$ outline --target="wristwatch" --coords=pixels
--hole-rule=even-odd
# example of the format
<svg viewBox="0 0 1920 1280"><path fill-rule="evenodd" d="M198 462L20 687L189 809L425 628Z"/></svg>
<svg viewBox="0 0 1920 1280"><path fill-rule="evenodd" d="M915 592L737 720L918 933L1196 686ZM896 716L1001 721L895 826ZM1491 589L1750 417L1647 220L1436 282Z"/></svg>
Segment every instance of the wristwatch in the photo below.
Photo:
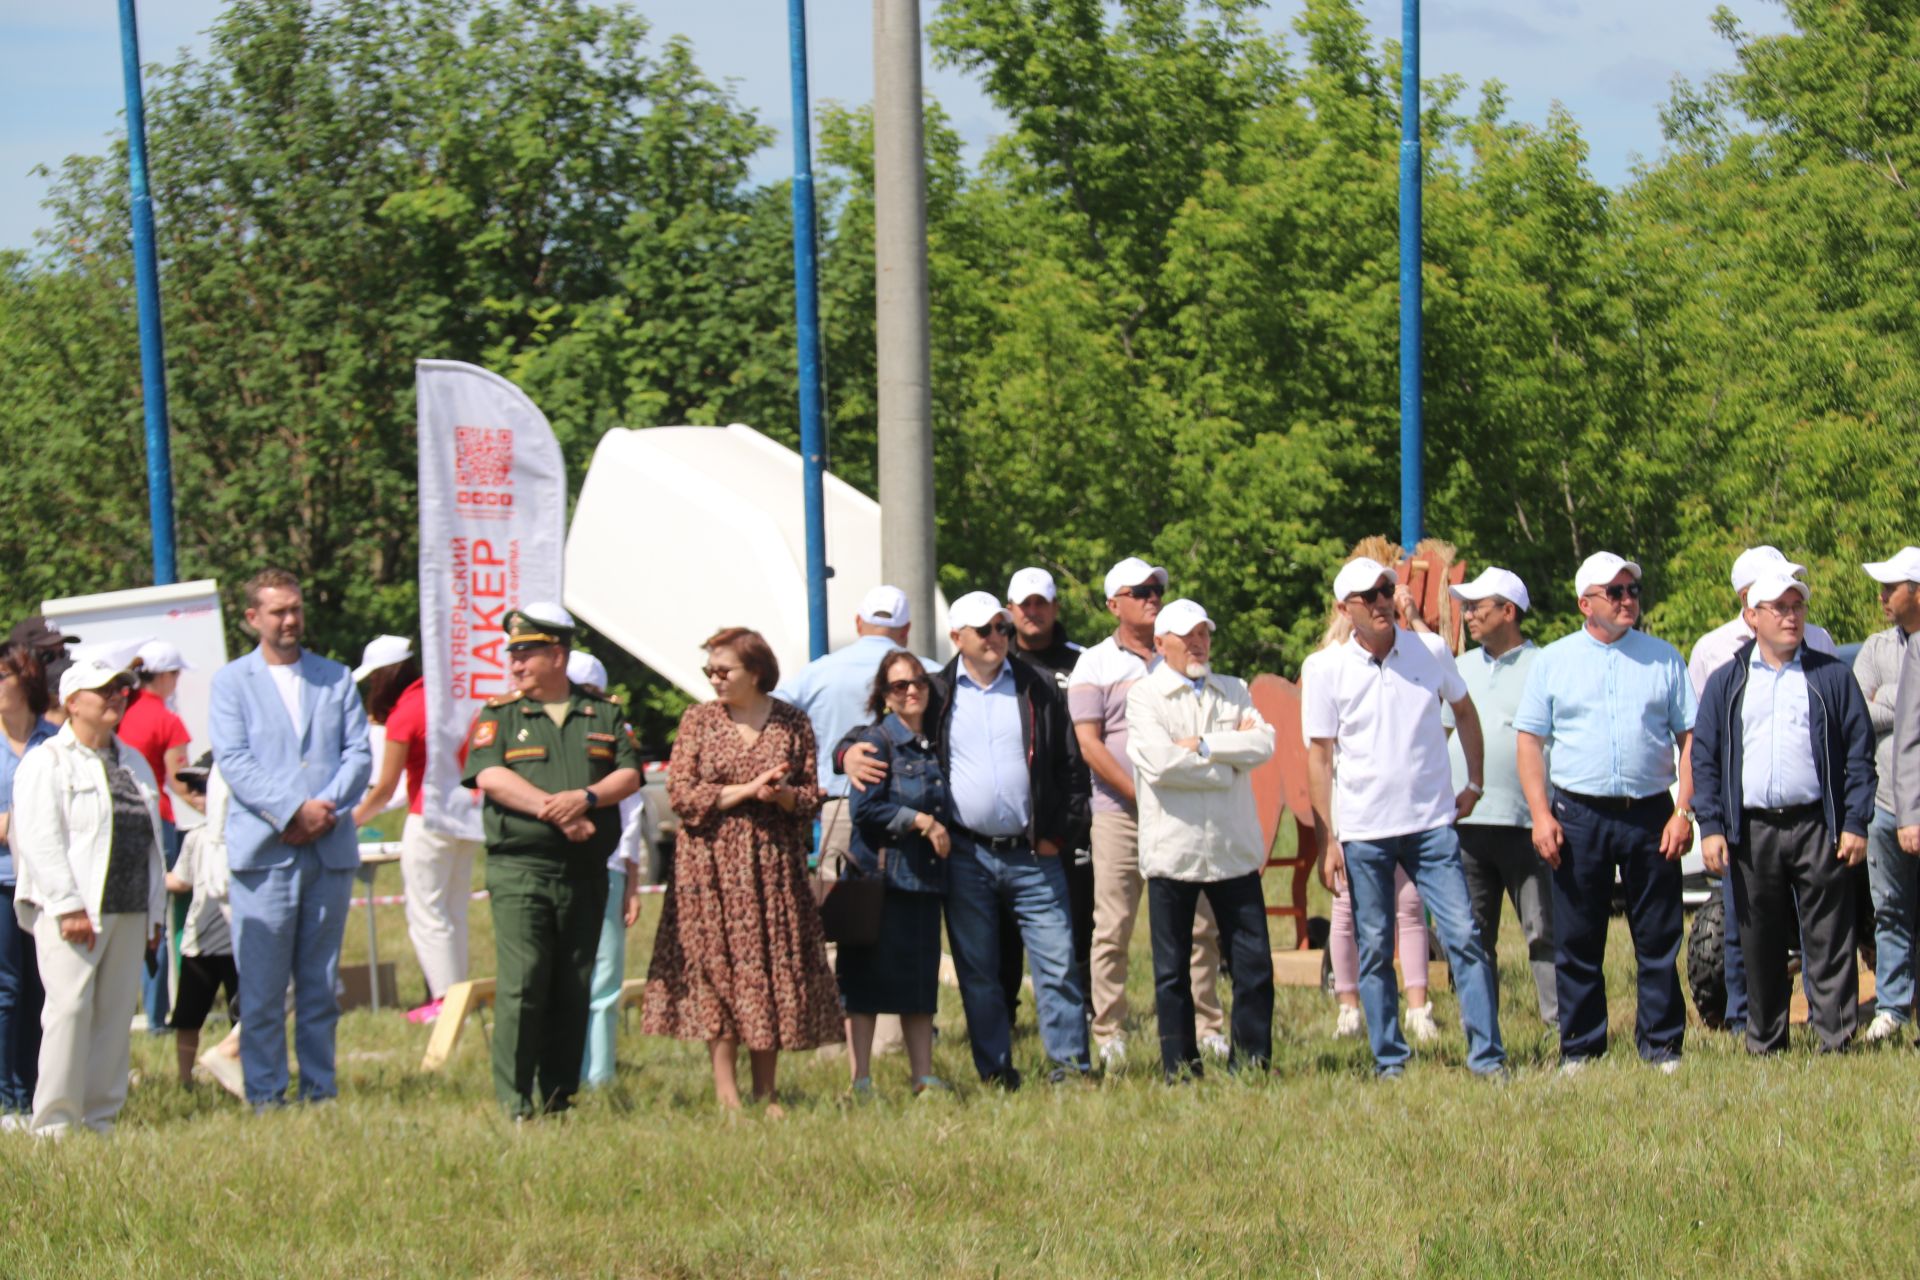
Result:
<svg viewBox="0 0 1920 1280"><path fill-rule="evenodd" d="M1484 796L1484 788L1482 784L1469 781L1465 785L1465 789L1472 792L1478 796Z"/></svg>
<svg viewBox="0 0 1920 1280"><path fill-rule="evenodd" d="M583 793L586 797L587 801L587 808L590 810L598 806L598 798L591 788L583 788Z"/></svg>

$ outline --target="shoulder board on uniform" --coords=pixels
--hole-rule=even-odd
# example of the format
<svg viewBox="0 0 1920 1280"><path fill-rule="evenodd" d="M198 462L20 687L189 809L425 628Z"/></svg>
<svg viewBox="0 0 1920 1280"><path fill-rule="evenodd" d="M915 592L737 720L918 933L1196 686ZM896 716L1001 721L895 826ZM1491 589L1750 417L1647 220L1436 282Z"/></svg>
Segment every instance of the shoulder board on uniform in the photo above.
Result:
<svg viewBox="0 0 1920 1280"><path fill-rule="evenodd" d="M521 692L517 691L512 693L503 695L489 700L485 704L488 709L495 709L507 706L521 700L525 695Z"/></svg>

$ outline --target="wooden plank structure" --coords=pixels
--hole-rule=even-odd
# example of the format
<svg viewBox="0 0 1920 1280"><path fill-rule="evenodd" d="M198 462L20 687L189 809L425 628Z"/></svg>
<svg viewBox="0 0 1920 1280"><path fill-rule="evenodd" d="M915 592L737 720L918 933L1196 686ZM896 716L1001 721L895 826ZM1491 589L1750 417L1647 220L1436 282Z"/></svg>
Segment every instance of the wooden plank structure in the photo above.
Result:
<svg viewBox="0 0 1920 1280"><path fill-rule="evenodd" d="M483 1009L492 1007L495 997L495 981L491 977L454 984L448 991L439 1014L434 1023L428 1046L420 1066L422 1072L438 1072L444 1068L456 1050L468 1018ZM622 1010L638 1005L643 997L645 978L634 978L623 982L619 1005Z"/></svg>

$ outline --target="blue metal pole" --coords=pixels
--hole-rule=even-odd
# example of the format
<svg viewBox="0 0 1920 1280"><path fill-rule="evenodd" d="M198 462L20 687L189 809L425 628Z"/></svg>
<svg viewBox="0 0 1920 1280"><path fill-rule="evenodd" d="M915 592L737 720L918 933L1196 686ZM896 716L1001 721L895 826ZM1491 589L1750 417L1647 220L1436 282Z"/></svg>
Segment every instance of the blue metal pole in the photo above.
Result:
<svg viewBox="0 0 1920 1280"><path fill-rule="evenodd" d="M824 481L826 442L821 375L821 355L818 316L816 213L811 158L805 0L788 0L794 153L794 176L792 186L793 251L795 269L801 451L802 458L810 656L817 659L828 650L827 576L824 521Z"/></svg>
<svg viewBox="0 0 1920 1280"><path fill-rule="evenodd" d="M148 182L144 112L135 0L120 0L119 7L128 132L132 227L141 356L154 583L161 586L176 581L176 567L169 434L161 311L152 209Z"/></svg>
<svg viewBox="0 0 1920 1280"><path fill-rule="evenodd" d="M1401 542L1409 554L1423 534L1422 313L1422 152L1420 128L1419 0L1403 0L1402 121L1399 192L1400 282L1401 527Z"/></svg>

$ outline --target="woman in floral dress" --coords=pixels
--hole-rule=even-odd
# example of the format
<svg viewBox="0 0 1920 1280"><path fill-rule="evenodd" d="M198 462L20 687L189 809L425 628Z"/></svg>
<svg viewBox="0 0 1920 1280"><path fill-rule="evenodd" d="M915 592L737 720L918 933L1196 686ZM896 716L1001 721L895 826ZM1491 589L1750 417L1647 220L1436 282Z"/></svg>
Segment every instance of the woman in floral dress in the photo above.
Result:
<svg viewBox="0 0 1920 1280"><path fill-rule="evenodd" d="M728 627L706 641L708 675L717 700L688 709L681 722L670 763L669 800L680 822L673 871L645 989L643 1031L709 1044L717 1101L729 1110L741 1106L734 1064L739 1044L750 1050L753 1096L778 1117L775 1084L778 1051L808 1049L842 1039L842 1015L806 866L810 825L819 805L814 736L804 713L769 696L778 679L778 664L764 638L752 630Z"/></svg>

